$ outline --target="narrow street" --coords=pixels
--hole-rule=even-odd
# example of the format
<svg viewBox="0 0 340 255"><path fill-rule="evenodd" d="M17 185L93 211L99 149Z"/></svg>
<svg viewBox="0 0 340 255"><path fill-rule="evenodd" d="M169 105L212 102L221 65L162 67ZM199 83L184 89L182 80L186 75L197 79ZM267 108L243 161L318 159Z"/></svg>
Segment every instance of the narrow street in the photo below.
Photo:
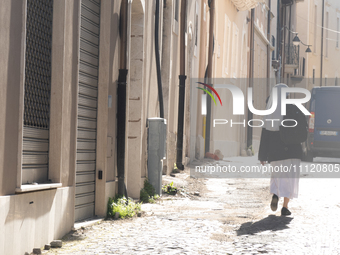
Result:
<svg viewBox="0 0 340 255"><path fill-rule="evenodd" d="M328 254L340 254L340 199L337 195L340 185L340 179L314 178L300 178L300 185L299 198L291 201L289 205L292 215L287 217L280 216L280 210L282 206L281 198L277 212L272 212L269 206L271 197L269 193L269 178L190 178L188 169L174 177L165 176L162 180L168 182L173 181L177 187L184 186L182 190L183 195L171 196L165 195L154 204L142 204L143 216L124 220L108 220L85 228L64 238L62 248L43 252L46 254L182 254ZM222 165L226 162L241 161L248 158L239 157L216 162ZM314 162L330 162L337 163L339 159L316 158ZM196 165L210 165L217 161L205 160L200 162L196 161ZM199 196L192 195L195 191L199 192Z"/></svg>
<svg viewBox="0 0 340 255"><path fill-rule="evenodd" d="M41 0L0 0L0 255L121 254L340 254L340 83L340 0ZM281 208L287 206L287 199L281 198L277 211L271 211L270 177L273 168L280 168L276 177L287 178L271 182L276 194L294 198L282 212L290 217L281 216ZM162 185L169 185L163 190L176 195L161 194ZM298 163L301 157L314 163ZM158 199L150 198L156 193L161 195ZM155 203L135 204L150 200ZM278 162L271 166L266 161Z"/></svg>

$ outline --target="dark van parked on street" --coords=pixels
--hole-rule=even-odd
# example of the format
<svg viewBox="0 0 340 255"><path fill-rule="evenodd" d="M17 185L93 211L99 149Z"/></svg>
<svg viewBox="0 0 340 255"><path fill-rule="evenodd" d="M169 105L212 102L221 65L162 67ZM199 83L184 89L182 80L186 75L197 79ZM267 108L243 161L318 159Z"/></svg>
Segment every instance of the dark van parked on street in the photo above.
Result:
<svg viewBox="0 0 340 255"><path fill-rule="evenodd" d="M311 99L306 107L312 115L308 117L309 131L307 141L303 144L304 154L304 160L312 162L314 157L340 157L340 87L334 86L327 87L316 87L311 90Z"/></svg>

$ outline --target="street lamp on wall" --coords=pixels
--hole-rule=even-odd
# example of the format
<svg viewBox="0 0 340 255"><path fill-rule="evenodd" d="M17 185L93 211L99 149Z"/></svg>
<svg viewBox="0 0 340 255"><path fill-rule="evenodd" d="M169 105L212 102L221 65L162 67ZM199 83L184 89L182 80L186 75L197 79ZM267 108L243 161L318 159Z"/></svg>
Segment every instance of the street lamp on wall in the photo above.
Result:
<svg viewBox="0 0 340 255"><path fill-rule="evenodd" d="M300 40L297 34L296 33L295 38L294 36L292 43L293 41L293 45L298 46L300 42Z"/></svg>
<svg viewBox="0 0 340 255"><path fill-rule="evenodd" d="M307 46L307 48L305 52L307 53L311 53L312 51L311 52L310 46L313 46L311 45L304 44L302 41L300 41L302 45Z"/></svg>
<svg viewBox="0 0 340 255"><path fill-rule="evenodd" d="M307 48L305 52L307 53L311 53L312 52L310 48L311 45L304 44L299 38L298 36L298 32L291 31L287 26L283 26L281 30L285 29L284 28L286 29L293 34L295 34L295 36L292 41L292 42L294 46L298 46L300 43L305 46L307 46Z"/></svg>

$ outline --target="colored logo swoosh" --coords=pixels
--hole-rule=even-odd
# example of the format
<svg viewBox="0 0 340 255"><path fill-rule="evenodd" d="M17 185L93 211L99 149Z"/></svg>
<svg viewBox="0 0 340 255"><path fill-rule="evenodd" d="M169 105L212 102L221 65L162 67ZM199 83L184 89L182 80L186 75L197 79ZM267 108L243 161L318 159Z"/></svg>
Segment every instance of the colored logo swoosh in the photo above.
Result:
<svg viewBox="0 0 340 255"><path fill-rule="evenodd" d="M215 104L216 105L217 105L216 101L211 93L207 90L203 88L197 87L197 88L202 90L206 92L206 93L210 95L210 96L213 100Z"/></svg>
<svg viewBox="0 0 340 255"><path fill-rule="evenodd" d="M222 102L220 97L216 90L211 86L207 84L200 82L196 82L207 87L212 91L215 93L219 100L222 107ZM211 93L210 93L205 89L201 89L203 90L209 94L212 98L214 101L216 106L216 102L214 98ZM196 87L200 89L202 88Z"/></svg>

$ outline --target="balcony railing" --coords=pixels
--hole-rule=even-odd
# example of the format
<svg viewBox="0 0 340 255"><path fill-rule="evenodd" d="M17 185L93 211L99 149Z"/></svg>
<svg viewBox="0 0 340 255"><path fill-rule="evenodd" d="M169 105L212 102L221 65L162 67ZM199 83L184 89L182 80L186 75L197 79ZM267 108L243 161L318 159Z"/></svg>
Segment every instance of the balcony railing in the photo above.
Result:
<svg viewBox="0 0 340 255"><path fill-rule="evenodd" d="M285 64L288 65L294 65L298 66L299 64L299 46L300 45L296 46L292 44L285 47Z"/></svg>
<svg viewBox="0 0 340 255"><path fill-rule="evenodd" d="M305 75L305 59L304 57L300 57L299 63L299 67L294 70L294 75L293 73L292 77L297 78L303 78Z"/></svg>
<svg viewBox="0 0 340 255"><path fill-rule="evenodd" d="M250 10L255 7L256 7L259 2L263 3L266 0L232 0L232 1L236 7L239 11Z"/></svg>

